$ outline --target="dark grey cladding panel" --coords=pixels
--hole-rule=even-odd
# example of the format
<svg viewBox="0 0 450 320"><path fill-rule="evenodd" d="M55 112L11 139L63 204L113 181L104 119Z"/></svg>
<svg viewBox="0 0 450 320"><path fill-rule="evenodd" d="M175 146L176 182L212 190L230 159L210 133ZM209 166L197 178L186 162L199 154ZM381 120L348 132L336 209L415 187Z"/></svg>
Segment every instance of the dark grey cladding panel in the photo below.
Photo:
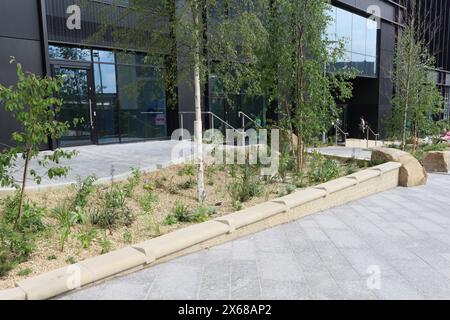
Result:
<svg viewBox="0 0 450 320"><path fill-rule="evenodd" d="M381 17L387 20L394 21L395 17L395 9L394 5L382 0L335 0L334 2L343 4L351 6L365 12L372 6L378 6L380 9Z"/></svg>
<svg viewBox="0 0 450 320"><path fill-rule="evenodd" d="M100 40L91 38L105 22L124 27L130 27L134 24L131 17L124 18L123 11L123 7L113 6L93 1L81 0L45 0L47 9L47 22L49 41L58 41L72 43L83 43L88 42L92 44L110 46L114 47L115 45L111 35L106 35ZM69 30L66 25L68 17L67 10L70 5L79 5L81 12L81 30Z"/></svg>
<svg viewBox="0 0 450 320"><path fill-rule="evenodd" d="M0 11L1 15L0 22L0 37L6 37L26 39L36 40L40 40L40 19L39 0L0 0Z"/></svg>
<svg viewBox="0 0 450 320"><path fill-rule="evenodd" d="M39 41L8 38L0 37L0 83L6 86L14 85L17 81L16 68L14 65L9 64L10 56L16 57L16 60L22 64L25 71L41 75L43 71L41 51L41 45ZM18 129L18 125L12 117L4 110L3 106L0 105L0 151L2 148L2 144L6 144L11 145L11 133Z"/></svg>

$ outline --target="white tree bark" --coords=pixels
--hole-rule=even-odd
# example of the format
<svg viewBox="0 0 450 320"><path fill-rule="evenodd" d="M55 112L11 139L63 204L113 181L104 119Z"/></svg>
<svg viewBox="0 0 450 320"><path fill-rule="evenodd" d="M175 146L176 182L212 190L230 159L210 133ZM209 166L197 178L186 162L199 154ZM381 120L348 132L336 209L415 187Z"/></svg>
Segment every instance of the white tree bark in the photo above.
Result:
<svg viewBox="0 0 450 320"><path fill-rule="evenodd" d="M204 161L203 144L202 121L201 98L200 66L200 38L199 5L198 0L193 0L192 5L192 11L194 26L195 47L194 50L194 89L195 111L195 138L196 148L197 164L198 168L197 173L198 179L197 184L198 198L199 202L204 202L206 198L206 193L204 181Z"/></svg>

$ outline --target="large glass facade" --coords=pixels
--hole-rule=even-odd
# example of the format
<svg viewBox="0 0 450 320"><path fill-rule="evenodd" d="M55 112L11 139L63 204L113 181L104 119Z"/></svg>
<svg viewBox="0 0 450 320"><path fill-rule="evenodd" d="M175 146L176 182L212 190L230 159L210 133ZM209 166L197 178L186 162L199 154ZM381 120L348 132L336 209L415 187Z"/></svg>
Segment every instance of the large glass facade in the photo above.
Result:
<svg viewBox="0 0 450 320"><path fill-rule="evenodd" d="M91 123L93 128L91 132L77 128L76 132L67 133L63 139L62 146L69 137L78 136L83 133L83 139L96 143L103 144L147 140L167 137L167 117L165 87L161 74L162 68L146 63L144 54L118 52L102 50L67 47L52 45L48 47L52 65L58 65L62 63L70 68L78 68L80 63L85 65L85 83L89 83L88 76L92 75L93 93L91 99L85 99L75 104L66 92L71 92L71 96L76 95L77 87L70 88L70 77L66 77L67 86L63 87L64 98L68 101L64 110L64 120L71 121L79 108L73 106L86 106L89 100L91 113L87 112L82 119L85 125Z"/></svg>
<svg viewBox="0 0 450 320"><path fill-rule="evenodd" d="M331 42L343 41L345 53L343 57L333 67L339 69L347 67L351 67L357 70L360 76L373 77L377 77L377 34L378 36L377 22L365 17L358 15L337 7L333 6L329 13L331 20L327 30L327 37Z"/></svg>

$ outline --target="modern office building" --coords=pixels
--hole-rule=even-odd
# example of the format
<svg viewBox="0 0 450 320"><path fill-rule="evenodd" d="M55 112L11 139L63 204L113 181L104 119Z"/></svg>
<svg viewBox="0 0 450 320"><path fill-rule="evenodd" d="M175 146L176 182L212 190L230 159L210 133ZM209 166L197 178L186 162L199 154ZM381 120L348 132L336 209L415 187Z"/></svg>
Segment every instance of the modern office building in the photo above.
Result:
<svg viewBox="0 0 450 320"><path fill-rule="evenodd" d="M180 114L184 114L183 123L185 127L192 128L192 115L186 114L193 110L194 103L191 85L180 83L177 89L178 97L176 103L168 107L167 91L159 73L161 68L152 67L143 62L145 55L138 52L125 52L107 37L95 42L92 37L101 25L100 7L113 5L120 9L127 5L127 0L1 0L0 5L0 83L11 86L16 82L15 67L9 64L9 56L14 56L23 66L25 70L40 75L67 75L61 94L64 101L61 115L62 119L82 118L86 120L65 134L61 141L54 141L48 147L132 142L153 139L166 139L180 124ZM337 66L351 65L360 72L354 83L354 97L341 106L343 110L342 126L353 138L359 135L358 124L360 117L364 117L375 131L382 132L383 117L390 111L393 88L391 79L396 32L401 24L408 0L335 0L331 14L334 20L328 31L330 37L346 38L346 56ZM436 79L444 95L450 96L450 53L448 39L450 31L450 8L446 0L427 0L421 9L434 11L434 16L426 15L429 19L439 17L439 31L433 41L432 51L437 57ZM234 126L239 127L238 111L242 111L264 123L268 110L263 98L236 96L235 107L231 108L220 94L215 94L213 78L207 96L203 102L205 111L210 111ZM10 137L18 124L0 107L0 148L11 144ZM81 7L81 28L67 28L67 21L70 16L67 9L75 3ZM370 18L374 14L380 18L375 22ZM90 3L90 10L84 8L86 1Z"/></svg>

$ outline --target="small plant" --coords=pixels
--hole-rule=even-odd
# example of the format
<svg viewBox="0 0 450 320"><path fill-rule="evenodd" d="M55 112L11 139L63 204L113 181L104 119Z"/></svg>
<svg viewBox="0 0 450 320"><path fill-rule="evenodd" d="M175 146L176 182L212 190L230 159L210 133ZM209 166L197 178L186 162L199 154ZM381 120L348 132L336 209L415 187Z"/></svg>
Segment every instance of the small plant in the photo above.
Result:
<svg viewBox="0 0 450 320"><path fill-rule="evenodd" d="M66 259L66 263L71 264L75 264L77 261L75 257L71 256Z"/></svg>
<svg viewBox="0 0 450 320"><path fill-rule="evenodd" d="M148 192L143 196L139 198L139 203L140 207L144 210L145 213L151 213L153 210L154 206L158 203L159 199L158 195L152 192Z"/></svg>
<svg viewBox="0 0 450 320"><path fill-rule="evenodd" d="M26 277L26 276L30 275L33 271L33 270L29 268L24 268L26 269L23 269L18 272L18 276Z"/></svg>
<svg viewBox="0 0 450 320"><path fill-rule="evenodd" d="M261 195L263 190L259 176L255 177L256 175L253 170L248 166L244 166L243 172L241 176L235 176L234 180L228 187L228 191L233 201L234 202L238 201L242 203L246 202L253 198Z"/></svg>
<svg viewBox="0 0 450 320"><path fill-rule="evenodd" d="M138 170L140 169L132 168L132 173L130 177L128 178L126 183L124 186L124 192L127 198L130 197L131 197L133 190L141 183L142 177L142 173Z"/></svg>
<svg viewBox="0 0 450 320"><path fill-rule="evenodd" d="M80 177L77 178L76 193L73 203L73 207L76 208L85 208L88 202L88 198L96 189L96 188L94 184L96 180L97 180L95 176L89 176L83 180L82 181Z"/></svg>
<svg viewBox="0 0 450 320"><path fill-rule="evenodd" d="M184 204L181 202L177 202L175 206L172 211L172 213L175 217L178 222L190 222L190 217L189 219L190 213L189 208Z"/></svg>
<svg viewBox="0 0 450 320"><path fill-rule="evenodd" d="M172 214L171 214L167 216L166 216L165 220L165 224L168 225L174 225L178 222L176 217Z"/></svg>
<svg viewBox="0 0 450 320"><path fill-rule="evenodd" d="M77 237L83 249L89 249L91 246L93 241L97 235L97 230L93 228L89 228L85 230L80 232Z"/></svg>
<svg viewBox="0 0 450 320"><path fill-rule="evenodd" d="M57 260L57 256L55 255L49 255L47 258L48 261Z"/></svg>
<svg viewBox="0 0 450 320"><path fill-rule="evenodd" d="M214 207L210 207L200 206L192 212L191 216L191 221L194 222L199 223L204 222L209 220L210 216L211 216L217 213L217 209Z"/></svg>
<svg viewBox="0 0 450 320"><path fill-rule="evenodd" d="M131 244L133 242L133 238L131 232L128 230L126 230L123 234L123 239L126 244Z"/></svg>
<svg viewBox="0 0 450 320"><path fill-rule="evenodd" d="M196 183L194 179L190 178L184 182L180 184L179 183L179 188L185 190L186 190L194 188L195 184Z"/></svg>
<svg viewBox="0 0 450 320"><path fill-rule="evenodd" d="M237 200L233 202L233 209L237 211L239 211L243 209L243 207L242 203L238 200Z"/></svg>
<svg viewBox="0 0 450 320"><path fill-rule="evenodd" d="M112 246L111 242L108 237L106 231L105 231L102 238L101 239L99 245L100 243L101 250L101 254L105 254L109 252L110 251Z"/></svg>
<svg viewBox="0 0 450 320"><path fill-rule="evenodd" d="M127 196L126 192L117 185L113 184L109 190L104 194L104 203L101 209L97 210L93 210L91 214L91 223L105 229L109 229L112 234L112 230L119 226L130 226L135 218L131 211L128 207L126 203Z"/></svg>
<svg viewBox="0 0 450 320"><path fill-rule="evenodd" d="M178 170L178 174L179 176L183 176L194 177L196 173L195 165L193 164L186 164Z"/></svg>
<svg viewBox="0 0 450 320"><path fill-rule="evenodd" d="M296 185L290 184L288 184L280 191L279 196L282 197L291 194L297 189Z"/></svg>

